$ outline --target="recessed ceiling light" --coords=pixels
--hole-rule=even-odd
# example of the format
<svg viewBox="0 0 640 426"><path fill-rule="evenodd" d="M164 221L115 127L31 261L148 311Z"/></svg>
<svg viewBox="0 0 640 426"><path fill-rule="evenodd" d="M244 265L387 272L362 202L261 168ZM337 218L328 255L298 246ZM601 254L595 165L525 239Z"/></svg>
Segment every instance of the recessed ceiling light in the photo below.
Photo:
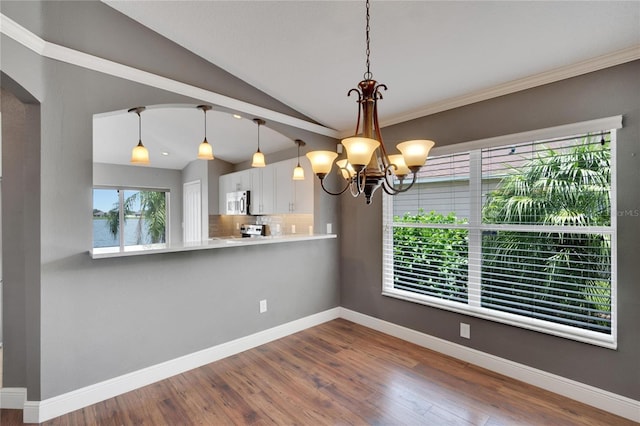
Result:
<svg viewBox="0 0 640 426"><path fill-rule="evenodd" d="M242 117L241 115L237 114L233 114L233 117L237 119L241 119Z"/></svg>
<svg viewBox="0 0 640 426"><path fill-rule="evenodd" d="M167 156L169 155L169 152L164 151L160 153L162 154L160 155Z"/></svg>

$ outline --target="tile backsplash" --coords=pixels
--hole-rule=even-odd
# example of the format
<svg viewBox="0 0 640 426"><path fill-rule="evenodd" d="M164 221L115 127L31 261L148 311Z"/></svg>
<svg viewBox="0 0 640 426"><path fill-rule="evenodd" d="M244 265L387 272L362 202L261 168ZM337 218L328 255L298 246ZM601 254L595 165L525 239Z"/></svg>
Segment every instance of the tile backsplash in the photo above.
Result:
<svg viewBox="0 0 640 426"><path fill-rule="evenodd" d="M267 225L267 235L313 234L313 214L284 214L282 215L245 216L229 215L209 215L209 237L217 237L240 236L240 225L245 224L263 224Z"/></svg>

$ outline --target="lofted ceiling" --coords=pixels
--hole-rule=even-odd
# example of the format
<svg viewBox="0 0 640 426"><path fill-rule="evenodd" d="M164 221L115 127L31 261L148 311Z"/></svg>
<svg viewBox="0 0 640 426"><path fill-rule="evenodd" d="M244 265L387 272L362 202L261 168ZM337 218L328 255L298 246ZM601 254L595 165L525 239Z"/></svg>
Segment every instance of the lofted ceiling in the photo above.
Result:
<svg viewBox="0 0 640 426"><path fill-rule="evenodd" d="M544 75L593 63L622 51L631 52L631 59L640 57L640 1L373 1L371 7L371 70L375 79L389 86L378 108L383 125L419 117L460 99L473 99L473 94L488 93L494 88ZM353 131L357 112L355 99L345 96L362 79L365 68L365 1L104 1L108 5L227 71L323 125L345 134ZM240 138L209 138L218 157L231 162L247 160L255 150L255 125L248 120L243 120L254 127ZM190 131L189 138L202 139L201 112L194 109L195 131L187 121L170 130L157 131L176 139L182 131ZM271 143L262 150L267 153L294 146L287 138ZM212 118L212 129L224 122L237 127L237 121ZM143 121L143 141L145 129L154 130Z"/></svg>

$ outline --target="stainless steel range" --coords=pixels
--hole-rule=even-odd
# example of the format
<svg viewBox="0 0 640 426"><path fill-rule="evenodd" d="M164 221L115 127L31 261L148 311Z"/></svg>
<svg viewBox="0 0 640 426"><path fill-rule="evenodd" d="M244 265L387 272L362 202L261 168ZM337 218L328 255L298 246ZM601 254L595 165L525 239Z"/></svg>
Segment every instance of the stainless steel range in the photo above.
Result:
<svg viewBox="0 0 640 426"><path fill-rule="evenodd" d="M240 228L241 236L244 238L266 236L266 225L262 224L243 224Z"/></svg>

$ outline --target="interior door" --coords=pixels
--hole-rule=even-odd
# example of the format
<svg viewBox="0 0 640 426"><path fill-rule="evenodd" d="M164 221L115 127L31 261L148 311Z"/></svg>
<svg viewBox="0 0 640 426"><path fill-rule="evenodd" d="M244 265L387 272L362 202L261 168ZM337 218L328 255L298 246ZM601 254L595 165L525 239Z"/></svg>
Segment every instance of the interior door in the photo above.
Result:
<svg viewBox="0 0 640 426"><path fill-rule="evenodd" d="M183 242L197 242L202 240L202 214L201 183L199 180L183 184Z"/></svg>

